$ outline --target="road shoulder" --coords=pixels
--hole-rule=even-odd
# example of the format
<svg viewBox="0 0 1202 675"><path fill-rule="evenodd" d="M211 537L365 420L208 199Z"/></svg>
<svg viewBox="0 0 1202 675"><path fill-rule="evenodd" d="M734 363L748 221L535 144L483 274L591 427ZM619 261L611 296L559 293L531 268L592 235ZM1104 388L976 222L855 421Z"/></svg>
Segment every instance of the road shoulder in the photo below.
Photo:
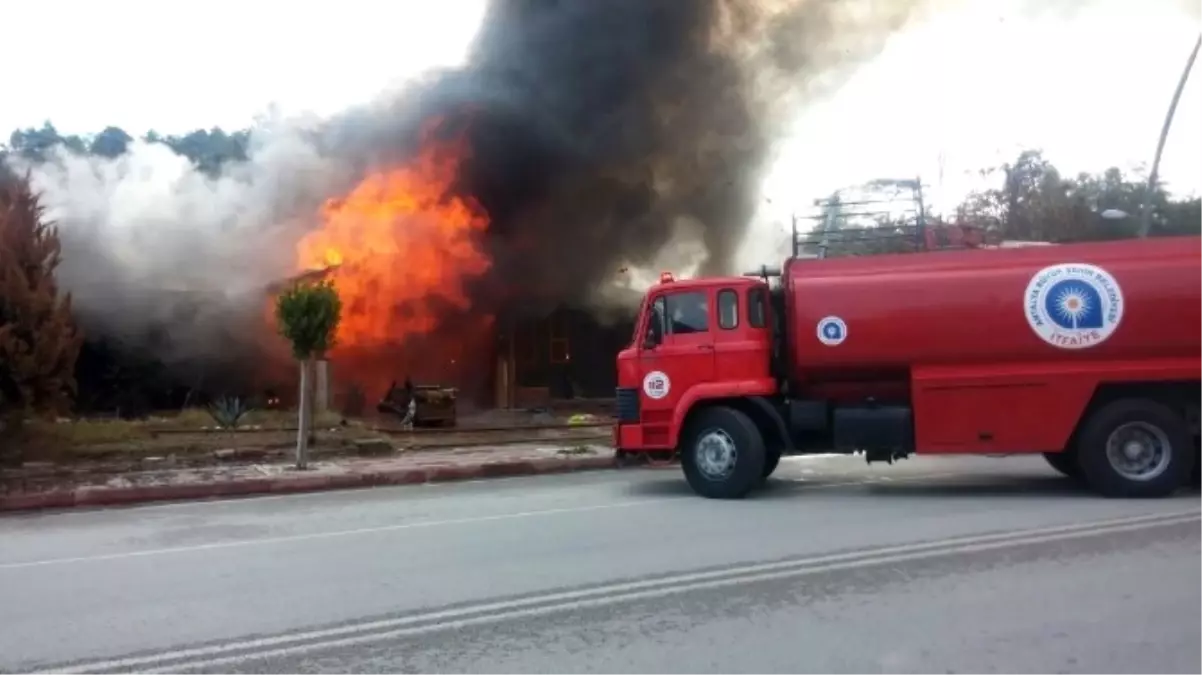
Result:
<svg viewBox="0 0 1202 675"><path fill-rule="evenodd" d="M6 481L4 490L0 492L0 512L122 505L156 501L202 499L263 494L279 494L459 481L615 468L614 450L601 445L561 446L532 444L523 446L479 447L407 452L385 458L348 458L310 463L310 469L300 472L287 463L262 463L107 474L75 474L59 477L54 481Z"/></svg>

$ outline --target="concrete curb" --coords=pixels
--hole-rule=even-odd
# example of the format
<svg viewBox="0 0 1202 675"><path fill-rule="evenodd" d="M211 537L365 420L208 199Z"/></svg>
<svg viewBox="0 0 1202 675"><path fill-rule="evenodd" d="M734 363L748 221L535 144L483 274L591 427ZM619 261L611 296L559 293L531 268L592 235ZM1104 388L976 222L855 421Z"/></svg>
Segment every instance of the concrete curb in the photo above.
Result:
<svg viewBox="0 0 1202 675"><path fill-rule="evenodd" d="M70 490L0 496L0 512L126 505L148 502L175 500L193 500L265 494L284 494L374 487L448 482L479 479L527 476L616 468L615 457L609 456L582 458L549 458L492 462L470 465L446 464L327 475L286 474L269 478L246 479L215 483L177 484L119 487L82 487Z"/></svg>

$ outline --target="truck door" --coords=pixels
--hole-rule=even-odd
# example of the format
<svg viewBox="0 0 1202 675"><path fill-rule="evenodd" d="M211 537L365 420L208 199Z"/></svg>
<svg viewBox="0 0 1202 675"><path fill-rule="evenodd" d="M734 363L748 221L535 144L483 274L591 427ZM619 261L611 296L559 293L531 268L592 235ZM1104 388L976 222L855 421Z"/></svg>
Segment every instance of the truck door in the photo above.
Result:
<svg viewBox="0 0 1202 675"><path fill-rule="evenodd" d="M719 288L716 293L716 329L712 331L715 349L715 380L725 382L732 382L771 379L772 348L771 335L765 320L765 303L766 289L762 286Z"/></svg>
<svg viewBox="0 0 1202 675"><path fill-rule="evenodd" d="M645 341L640 352L640 368L642 376L642 422L644 426L644 440L648 445L668 444L670 427L675 406L685 392L695 385L714 380L715 366L711 289L665 291L653 298L648 335L652 339Z"/></svg>

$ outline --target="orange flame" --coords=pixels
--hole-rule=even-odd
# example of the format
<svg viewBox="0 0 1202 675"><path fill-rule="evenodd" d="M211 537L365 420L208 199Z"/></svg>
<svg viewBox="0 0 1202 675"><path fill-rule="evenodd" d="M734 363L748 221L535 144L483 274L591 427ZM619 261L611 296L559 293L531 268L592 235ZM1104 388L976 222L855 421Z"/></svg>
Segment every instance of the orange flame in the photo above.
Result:
<svg viewBox="0 0 1202 675"><path fill-rule="evenodd" d="M437 326L438 308L468 309L465 282L486 272L491 263L480 248L479 237L489 225L486 214L473 200L454 195L450 190L467 148L461 139L444 142L426 133L418 156L405 166L369 175L344 198L327 202L321 210L322 226L302 239L296 249L300 269L327 269L344 303L343 315L337 338L339 347L365 347L402 344L406 337L431 333Z"/></svg>

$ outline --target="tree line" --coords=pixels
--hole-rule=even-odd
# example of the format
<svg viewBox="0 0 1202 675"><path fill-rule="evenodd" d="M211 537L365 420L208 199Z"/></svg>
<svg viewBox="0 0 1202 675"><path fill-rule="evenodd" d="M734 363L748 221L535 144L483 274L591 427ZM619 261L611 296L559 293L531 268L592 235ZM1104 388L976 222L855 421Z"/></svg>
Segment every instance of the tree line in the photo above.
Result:
<svg viewBox="0 0 1202 675"><path fill-rule="evenodd" d="M55 147L82 155L115 158L125 153L135 138L120 127L108 126L98 133L89 135L63 134L48 120L39 128L32 127L16 130L11 133L7 143L0 143L0 162L10 153L35 163L45 161ZM187 158L202 171L210 175L216 175L224 164L246 160L250 134L248 129L227 132L218 126L207 130L198 129L182 135L164 135L152 130L140 137L143 142L164 144L176 153Z"/></svg>
<svg viewBox="0 0 1202 675"><path fill-rule="evenodd" d="M1114 166L1098 174L1082 173L1075 176L1065 176L1038 151L1025 151L1015 161L986 173L996 177L996 187L972 195L958 207L955 216L960 221L996 230L1006 239L1060 242L1112 240L1133 237L1138 233L1140 210L1146 198L1151 208L1150 236L1198 234L1202 225L1202 200L1195 196L1173 198L1162 185L1153 186L1150 193L1146 176L1129 174ZM1128 215L1107 218L1108 212Z"/></svg>
<svg viewBox="0 0 1202 675"><path fill-rule="evenodd" d="M932 210L920 203L921 187L913 181L875 181L840 192L821 202L814 232L806 237L806 248L812 252L825 241L828 255L861 255L908 250L924 245L918 230L918 222L934 230L972 230L986 243L1003 240L1062 243L1126 239L1138 236L1141 210L1147 198L1150 214L1149 236L1197 235L1202 232L1202 199L1196 196L1175 197L1159 184L1150 190L1145 176L1112 167L1100 172L1065 175L1037 150L1026 150L1012 162L980 171L991 187L971 193L962 202L944 210ZM912 204L900 214L884 212L883 206L862 206L867 204L896 206L909 200Z"/></svg>

